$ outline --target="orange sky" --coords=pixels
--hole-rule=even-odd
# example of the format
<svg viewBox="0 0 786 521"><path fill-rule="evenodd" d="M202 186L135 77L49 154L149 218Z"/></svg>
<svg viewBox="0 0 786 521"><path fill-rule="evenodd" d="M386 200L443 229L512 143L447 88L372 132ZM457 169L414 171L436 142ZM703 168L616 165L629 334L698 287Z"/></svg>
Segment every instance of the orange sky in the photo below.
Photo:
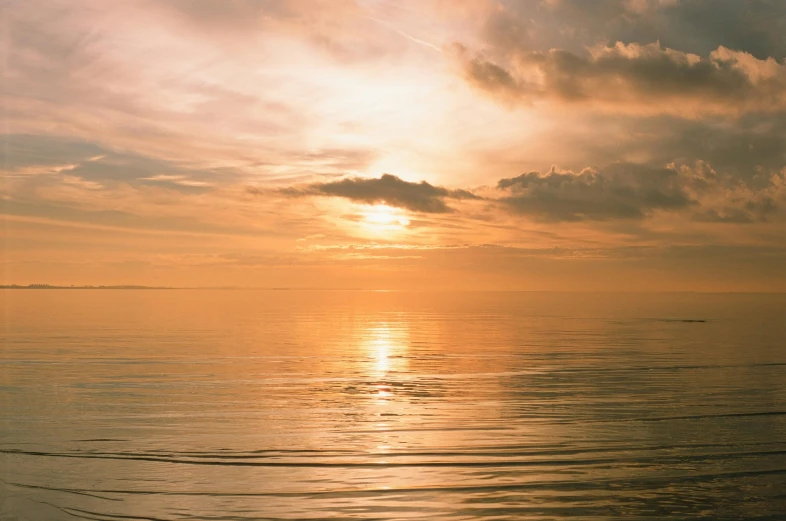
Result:
<svg viewBox="0 0 786 521"><path fill-rule="evenodd" d="M786 291L786 39L786 9L777 2L724 0L417 0L131 0L117 3L100 0L0 0L3 86L2 283L282 286L423 289Z"/></svg>

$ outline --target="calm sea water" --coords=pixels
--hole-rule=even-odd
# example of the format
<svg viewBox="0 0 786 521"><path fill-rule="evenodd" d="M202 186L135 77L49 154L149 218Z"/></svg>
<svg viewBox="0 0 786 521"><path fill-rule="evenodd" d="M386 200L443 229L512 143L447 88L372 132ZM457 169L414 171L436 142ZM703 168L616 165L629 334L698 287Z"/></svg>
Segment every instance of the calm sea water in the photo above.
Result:
<svg viewBox="0 0 786 521"><path fill-rule="evenodd" d="M0 370L0 518L4 520L157 520L354 519L786 519L786 295L613 295L522 293L426 293L303 291L14 290L2 292L2 356Z"/></svg>

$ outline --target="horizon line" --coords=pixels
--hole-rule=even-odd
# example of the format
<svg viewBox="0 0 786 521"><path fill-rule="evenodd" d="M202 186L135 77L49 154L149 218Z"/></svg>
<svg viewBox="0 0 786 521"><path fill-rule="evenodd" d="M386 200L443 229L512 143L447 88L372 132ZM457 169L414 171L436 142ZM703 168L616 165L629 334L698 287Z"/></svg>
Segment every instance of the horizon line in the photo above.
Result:
<svg viewBox="0 0 786 521"><path fill-rule="evenodd" d="M738 290L724 291L702 290L613 290L549 289L542 290L530 289L400 289L378 288L344 287L293 287L261 286L155 286L132 284L79 285L33 284L0 284L0 289L21 290L224 290L253 291L351 291L411 293L439 292L510 293L560 293L643 294L758 294L779 295L786 294L786 291L774 291Z"/></svg>

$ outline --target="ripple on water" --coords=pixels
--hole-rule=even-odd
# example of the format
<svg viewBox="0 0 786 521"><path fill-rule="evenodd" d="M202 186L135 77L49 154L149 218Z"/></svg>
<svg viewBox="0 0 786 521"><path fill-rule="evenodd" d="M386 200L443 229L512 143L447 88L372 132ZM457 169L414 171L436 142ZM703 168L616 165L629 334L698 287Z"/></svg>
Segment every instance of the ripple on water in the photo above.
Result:
<svg viewBox="0 0 786 521"><path fill-rule="evenodd" d="M778 519L786 509L786 370L784 296L686 295L632 296L510 293L430 294L342 292L208 292L72 292L18 292L6 305L8 316L0 375L2 429L0 433L0 519L144 519L148 520L335 519Z"/></svg>

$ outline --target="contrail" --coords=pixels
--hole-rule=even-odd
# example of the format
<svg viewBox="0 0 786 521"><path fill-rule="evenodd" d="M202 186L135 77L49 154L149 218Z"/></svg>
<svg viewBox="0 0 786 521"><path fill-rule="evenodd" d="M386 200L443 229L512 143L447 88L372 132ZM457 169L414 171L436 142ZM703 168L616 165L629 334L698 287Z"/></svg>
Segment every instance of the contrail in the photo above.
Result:
<svg viewBox="0 0 786 521"><path fill-rule="evenodd" d="M370 16L364 15L364 17L372 20L385 26L411 41L427 47L439 52L442 53L442 49L435 45L431 43L417 38L397 28L391 24L383 20L378 19Z"/></svg>

